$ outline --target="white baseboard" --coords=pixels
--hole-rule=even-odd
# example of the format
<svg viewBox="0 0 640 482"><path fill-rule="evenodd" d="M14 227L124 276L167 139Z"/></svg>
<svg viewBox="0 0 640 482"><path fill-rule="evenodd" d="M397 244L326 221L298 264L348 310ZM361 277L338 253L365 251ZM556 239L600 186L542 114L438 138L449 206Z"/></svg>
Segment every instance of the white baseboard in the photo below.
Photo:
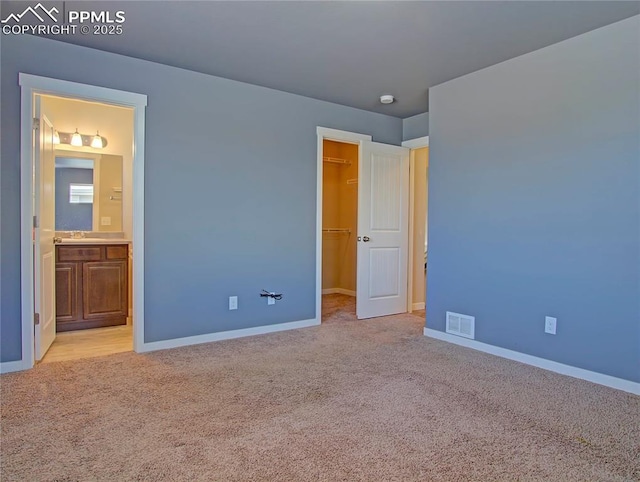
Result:
<svg viewBox="0 0 640 482"><path fill-rule="evenodd" d="M638 395L640 395L640 383L635 382L563 364L546 359L487 344L474 340L464 338L428 328L424 328L424 335L429 337L459 345L501 357L517 361L526 364L576 378L581 379Z"/></svg>
<svg viewBox="0 0 640 482"><path fill-rule="evenodd" d="M344 295L356 297L356 292L352 290L349 290L341 288L327 288L329 289L324 289L322 290L322 294L342 294Z"/></svg>
<svg viewBox="0 0 640 482"><path fill-rule="evenodd" d="M419 303L413 303L412 305L412 309L415 310L424 310L425 308L425 303L423 302Z"/></svg>
<svg viewBox="0 0 640 482"><path fill-rule="evenodd" d="M8 373L13 372L24 370L24 364L22 360L16 360L18 361L4 362L0 362L0 374Z"/></svg>
<svg viewBox="0 0 640 482"><path fill-rule="evenodd" d="M308 319L299 321L249 328L220 332L161 341L144 343L141 352L148 352L157 350L173 348L225 340L289 330L303 328L320 325L319 321L315 319Z"/></svg>

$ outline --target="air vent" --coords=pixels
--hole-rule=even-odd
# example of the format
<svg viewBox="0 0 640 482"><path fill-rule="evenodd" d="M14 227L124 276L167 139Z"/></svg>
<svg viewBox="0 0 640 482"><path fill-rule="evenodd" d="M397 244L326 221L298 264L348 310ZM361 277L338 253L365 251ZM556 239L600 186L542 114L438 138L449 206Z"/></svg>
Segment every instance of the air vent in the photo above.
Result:
<svg viewBox="0 0 640 482"><path fill-rule="evenodd" d="M446 312L446 332L452 334L472 339L475 337L475 317L452 312Z"/></svg>

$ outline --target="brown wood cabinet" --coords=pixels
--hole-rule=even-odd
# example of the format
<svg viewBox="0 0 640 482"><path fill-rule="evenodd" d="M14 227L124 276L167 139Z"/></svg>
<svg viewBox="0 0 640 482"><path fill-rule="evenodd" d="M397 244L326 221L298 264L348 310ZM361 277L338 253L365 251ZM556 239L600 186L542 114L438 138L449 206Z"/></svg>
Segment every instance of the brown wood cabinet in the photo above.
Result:
<svg viewBox="0 0 640 482"><path fill-rule="evenodd" d="M56 320L58 332L126 324L128 309L128 245L57 245L56 250Z"/></svg>

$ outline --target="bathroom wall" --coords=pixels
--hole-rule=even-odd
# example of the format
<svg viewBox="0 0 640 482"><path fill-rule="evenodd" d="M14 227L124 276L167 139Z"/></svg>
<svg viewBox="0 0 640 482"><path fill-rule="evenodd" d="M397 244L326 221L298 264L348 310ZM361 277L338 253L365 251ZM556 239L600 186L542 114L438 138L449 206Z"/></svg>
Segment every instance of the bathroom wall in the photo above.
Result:
<svg viewBox="0 0 640 482"><path fill-rule="evenodd" d="M98 223L100 223L99 230L105 232L123 232L123 193L122 189L123 181L123 156L103 154L99 161L99 181L100 185L99 196Z"/></svg>
<svg viewBox="0 0 640 482"><path fill-rule="evenodd" d="M58 132L73 132L77 129L82 134L92 135L99 131L100 135L106 137L108 142L104 148L96 149L89 147L76 147L60 143L56 148L56 154L63 154L67 152L99 154L107 159L107 164L100 169L100 178L103 174L109 177L109 181L115 181L114 175L109 168L115 159L108 156L120 156L122 160L122 181L107 185L107 190L100 188L99 208L107 213L100 216L112 217L112 225L99 225L99 231L125 232L125 238L132 238L132 170L133 148L133 109L52 96L42 96L42 109L46 112ZM118 193L118 197L122 197L122 201L115 203L107 198L113 195L112 188L117 185L123 188L122 193ZM121 214L115 215L117 209ZM105 196L107 201L103 203Z"/></svg>

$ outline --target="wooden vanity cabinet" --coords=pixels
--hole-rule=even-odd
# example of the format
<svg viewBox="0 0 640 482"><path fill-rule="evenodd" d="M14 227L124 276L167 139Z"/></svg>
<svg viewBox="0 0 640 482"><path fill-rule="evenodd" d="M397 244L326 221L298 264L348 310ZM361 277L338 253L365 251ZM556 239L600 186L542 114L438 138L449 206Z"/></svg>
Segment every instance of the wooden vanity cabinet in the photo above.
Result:
<svg viewBox="0 0 640 482"><path fill-rule="evenodd" d="M128 309L128 244L114 245L56 245L56 317L57 331L60 332L126 324Z"/></svg>

